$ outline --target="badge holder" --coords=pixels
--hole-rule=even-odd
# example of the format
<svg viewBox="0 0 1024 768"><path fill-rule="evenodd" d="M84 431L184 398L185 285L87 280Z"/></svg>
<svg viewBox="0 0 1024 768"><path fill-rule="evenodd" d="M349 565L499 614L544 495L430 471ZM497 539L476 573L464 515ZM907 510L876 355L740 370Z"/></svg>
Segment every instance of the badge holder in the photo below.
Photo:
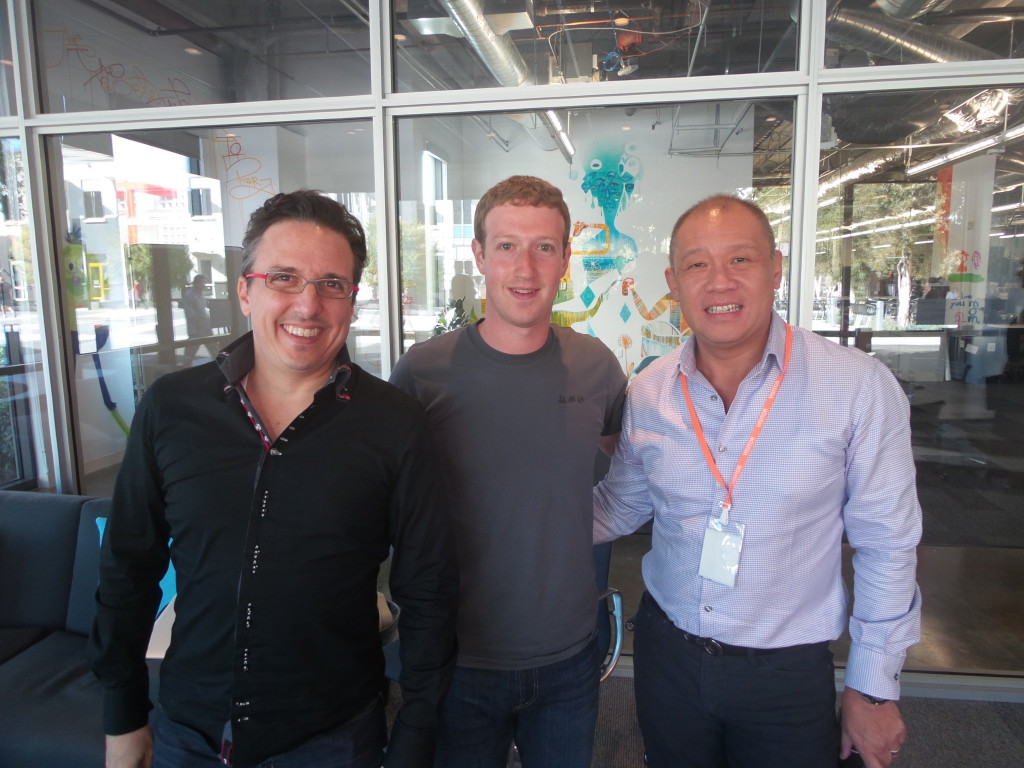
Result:
<svg viewBox="0 0 1024 768"><path fill-rule="evenodd" d="M730 505L721 502L721 517L709 517L703 543L699 572L700 576L728 587L734 587L744 538L745 524L729 521Z"/></svg>

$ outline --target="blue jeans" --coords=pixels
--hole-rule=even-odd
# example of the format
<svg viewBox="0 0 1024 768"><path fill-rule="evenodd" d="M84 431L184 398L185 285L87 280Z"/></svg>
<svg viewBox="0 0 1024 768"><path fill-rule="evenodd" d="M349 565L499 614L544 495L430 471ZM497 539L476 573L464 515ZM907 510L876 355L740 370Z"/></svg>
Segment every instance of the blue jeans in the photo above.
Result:
<svg viewBox="0 0 1024 768"><path fill-rule="evenodd" d="M381 768L386 738L386 726L383 701L378 697L362 711L348 721L326 732L316 735L291 751L271 757L259 764L260 768ZM154 737L154 759L151 768L211 768L222 765L221 760L197 731L168 719L161 710L156 710L151 719Z"/></svg>
<svg viewBox="0 0 1024 768"><path fill-rule="evenodd" d="M649 594L644 593L635 622L634 649L634 677L637 714L650 768L836 768L839 750L838 725L836 717L834 669L828 643L818 643L770 652L713 656L684 637Z"/></svg>
<svg viewBox="0 0 1024 768"><path fill-rule="evenodd" d="M599 662L595 641L591 640L583 650L568 659L541 667L521 670L497 670L457 667L443 706L435 768L504 768L514 738L524 768L590 768L598 705Z"/></svg>

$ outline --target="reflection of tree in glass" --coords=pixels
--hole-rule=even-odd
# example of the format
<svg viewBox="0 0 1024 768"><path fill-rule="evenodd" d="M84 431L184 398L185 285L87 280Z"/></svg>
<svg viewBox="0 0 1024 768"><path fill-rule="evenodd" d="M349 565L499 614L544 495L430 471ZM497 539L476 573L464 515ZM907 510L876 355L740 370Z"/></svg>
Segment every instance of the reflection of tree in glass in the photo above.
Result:
<svg viewBox="0 0 1024 768"><path fill-rule="evenodd" d="M153 280L153 258L151 246L147 244L138 244L130 247L128 258L131 276L132 280L138 280L145 295L152 296ZM168 275L171 286L184 286L193 268L191 260L184 249L173 250L168 267Z"/></svg>
<svg viewBox="0 0 1024 768"><path fill-rule="evenodd" d="M423 303L427 298L416 294L417 287L427 285L426 272L426 249L425 228L422 222L403 220L400 224L400 264L401 284L412 293L414 302ZM375 216L369 216L365 226L367 237L368 263L363 272L362 285L375 286L377 279L377 237Z"/></svg>
<svg viewBox="0 0 1024 768"><path fill-rule="evenodd" d="M0 488L18 479L18 471L10 387L10 382L6 380L0 380Z"/></svg>
<svg viewBox="0 0 1024 768"><path fill-rule="evenodd" d="M915 241L932 238L933 224L911 227L897 226L914 220L930 218L936 204L936 188L933 183L905 184L856 184L847 220L843 217L846 209L842 195L819 209L817 228L819 240L816 245L815 266L816 298L827 302L834 287L842 285L844 251L851 255L851 288L856 302L888 296L888 285L893 284L893 298L899 300L899 324L907 324L910 296L900 293L909 291L915 282L929 277L912 258L915 251ZM776 236L782 243L788 235L780 224ZM842 238L846 229L853 237Z"/></svg>

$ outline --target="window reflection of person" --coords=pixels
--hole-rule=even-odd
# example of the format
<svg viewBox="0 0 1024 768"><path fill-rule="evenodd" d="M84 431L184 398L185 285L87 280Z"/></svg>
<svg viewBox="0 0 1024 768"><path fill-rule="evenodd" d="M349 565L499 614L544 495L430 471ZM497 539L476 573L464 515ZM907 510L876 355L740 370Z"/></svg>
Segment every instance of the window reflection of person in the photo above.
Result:
<svg viewBox="0 0 1024 768"><path fill-rule="evenodd" d="M213 335L210 315L207 303L206 290L209 280L205 275L199 274L193 278L191 285L184 290L182 300L182 307L185 313L187 334L189 339L203 338ZM197 342L188 344L184 347L184 355L185 365L191 365L197 354L200 346L205 346L208 356L213 357L216 351L211 351L208 343Z"/></svg>
<svg viewBox="0 0 1024 768"><path fill-rule="evenodd" d="M13 286L9 279L2 269L0 271L0 305L2 305L2 313L4 317L15 314L13 291Z"/></svg>
<svg viewBox="0 0 1024 768"><path fill-rule="evenodd" d="M461 307L467 318L472 321L477 320L476 309L476 285L472 276L472 267L470 262L455 261L455 271L450 284L450 293L452 301L457 307L461 301Z"/></svg>

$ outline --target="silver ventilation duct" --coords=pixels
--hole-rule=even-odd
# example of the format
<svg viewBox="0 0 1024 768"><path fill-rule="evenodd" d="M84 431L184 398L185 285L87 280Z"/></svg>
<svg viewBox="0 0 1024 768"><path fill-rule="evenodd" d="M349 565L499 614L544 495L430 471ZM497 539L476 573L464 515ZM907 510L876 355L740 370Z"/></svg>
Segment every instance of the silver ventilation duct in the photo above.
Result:
<svg viewBox="0 0 1024 768"><path fill-rule="evenodd" d="M949 5L949 0L876 0L878 7L886 14L893 17L904 19L916 18L944 5Z"/></svg>
<svg viewBox="0 0 1024 768"><path fill-rule="evenodd" d="M827 19L826 35L830 40L864 50L892 61L944 63L993 59L991 52L935 31L916 23L888 17L875 13L850 9L836 8Z"/></svg>
<svg viewBox="0 0 1024 768"><path fill-rule="evenodd" d="M527 79L528 67L508 34L499 35L495 33L487 19L479 0L441 0L443 5L456 25L487 68L501 86L514 87L524 84Z"/></svg>
<svg viewBox="0 0 1024 768"><path fill-rule="evenodd" d="M442 0L443 5L465 38L501 86L516 87L526 82L528 67L508 34L497 35L492 28L478 0ZM561 149L571 163L571 149L560 147L556 138L557 128L545 112L538 113L512 114L506 116L519 123L540 149L547 151Z"/></svg>
<svg viewBox="0 0 1024 768"><path fill-rule="evenodd" d="M552 151L557 150L558 146L547 123L536 113L509 113L499 116L517 123L530 136L539 148L545 151Z"/></svg>
<svg viewBox="0 0 1024 768"><path fill-rule="evenodd" d="M829 39L896 61L917 62L954 62L993 59L990 52L916 23L875 13L837 7L830 10L826 32ZM918 103L914 109L908 109L905 103L894 108L873 109L869 107L857 110L859 97L854 97L844 116L849 119L845 126L837 126L837 134L845 134L849 140L869 138L868 133L880 138L888 122L894 127L905 122L908 115L928 123L924 127L904 133L916 144L923 145L956 141L970 131L982 127L978 124L966 128L943 116L950 110L939 103ZM819 181L819 196L824 197L840 185L873 175L906 161L905 141L900 146L884 148L861 154L855 162L822 175ZM879 0L879 6L890 13L916 17L940 4L925 0L900 2ZM987 92L983 91L965 102L957 109L970 111L985 101ZM1005 89L1011 104L1024 96L1022 89Z"/></svg>

